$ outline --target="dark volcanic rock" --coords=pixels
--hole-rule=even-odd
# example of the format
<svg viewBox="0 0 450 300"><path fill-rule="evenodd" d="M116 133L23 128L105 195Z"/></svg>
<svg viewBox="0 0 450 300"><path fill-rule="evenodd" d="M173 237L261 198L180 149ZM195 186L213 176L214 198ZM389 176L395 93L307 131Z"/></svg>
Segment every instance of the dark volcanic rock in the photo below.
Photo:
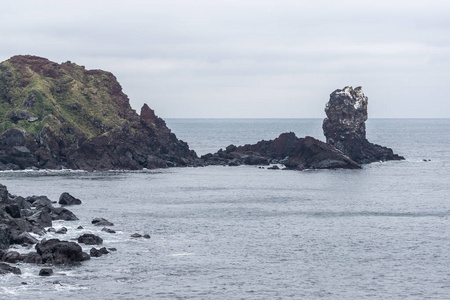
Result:
<svg viewBox="0 0 450 300"><path fill-rule="evenodd" d="M106 254L111 253L104 247L99 249L93 248L90 250L90 256L93 257L99 257Z"/></svg>
<svg viewBox="0 0 450 300"><path fill-rule="evenodd" d="M23 258L21 254L16 251L10 251L6 253L1 258L3 262L12 263L16 263L23 260Z"/></svg>
<svg viewBox="0 0 450 300"><path fill-rule="evenodd" d="M22 274L20 269L15 267L13 267L5 263L0 263L0 273L1 275L11 273L18 275Z"/></svg>
<svg viewBox="0 0 450 300"><path fill-rule="evenodd" d="M64 192L66 193L62 193L59 199L59 201L58 203L62 205L79 205L82 203L81 200L78 199L69 194L70 193Z"/></svg>
<svg viewBox="0 0 450 300"><path fill-rule="evenodd" d="M65 208L61 207L57 208L54 208L51 212L51 216L52 220L56 220L73 221L79 220L71 211Z"/></svg>
<svg viewBox="0 0 450 300"><path fill-rule="evenodd" d="M359 165L341 152L335 148L311 137L300 138L296 137L294 133L284 133L274 140L262 141L252 145L246 145L237 147L233 145L227 146L226 151L220 150L214 154L208 154L202 157L207 164L218 164L227 165L231 163L253 165L267 165L271 163L276 164L285 164L288 169L300 170L309 169L324 169L335 168L360 169Z"/></svg>
<svg viewBox="0 0 450 300"><path fill-rule="evenodd" d="M103 218L94 218L91 223L95 225L96 226L114 226L114 224Z"/></svg>
<svg viewBox="0 0 450 300"><path fill-rule="evenodd" d="M98 245L103 243L103 239L100 238L100 237L93 234L86 233L79 237L78 238L78 243L83 243L87 245Z"/></svg>
<svg viewBox="0 0 450 300"><path fill-rule="evenodd" d="M368 99L362 91L361 87L351 88L353 87L344 87L346 88L336 90L330 95L330 99L325 108L327 118L324 119L323 128L327 143L339 149L353 160L361 164L369 163L377 161L398 160L405 158L393 153L392 149L370 143L366 138L366 131L365 122L368 117L367 113Z"/></svg>
<svg viewBox="0 0 450 300"><path fill-rule="evenodd" d="M0 125L5 131L0 133L0 170L13 170L30 168L49 169L59 169L64 168L94 170L158 168L197 165L198 158L194 151L191 151L186 143L176 138L163 120L155 115L154 111L146 105L142 107L140 116L130 105L128 97L123 92L121 86L113 74L99 70L89 70L70 62L59 64L44 58L28 55L17 55L0 64L0 103L2 110ZM29 84L32 77L34 84Z"/></svg>
<svg viewBox="0 0 450 300"><path fill-rule="evenodd" d="M83 253L81 246L74 242L62 241L55 239L51 239L49 240L44 240L40 243L35 246L38 254L41 255L43 263L58 264L68 264L82 261L86 260L86 253Z"/></svg>
<svg viewBox="0 0 450 300"><path fill-rule="evenodd" d="M40 276L49 276L53 275L53 269L49 268L44 268L40 270L39 275Z"/></svg>

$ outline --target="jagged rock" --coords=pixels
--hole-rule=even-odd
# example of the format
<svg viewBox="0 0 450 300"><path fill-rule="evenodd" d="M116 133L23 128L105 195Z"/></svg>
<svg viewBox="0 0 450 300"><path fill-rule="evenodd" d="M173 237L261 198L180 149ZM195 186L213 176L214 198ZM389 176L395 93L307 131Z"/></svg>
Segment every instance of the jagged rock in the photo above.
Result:
<svg viewBox="0 0 450 300"><path fill-rule="evenodd" d="M27 220L35 224L39 225L43 227L51 227L52 225L52 217L50 214L50 213L43 209L36 211L32 216L28 217L27 216Z"/></svg>
<svg viewBox="0 0 450 300"><path fill-rule="evenodd" d="M31 234L27 232L24 232L20 234L16 240L15 238L15 243L20 244L28 244L30 245L38 243L38 240L31 235Z"/></svg>
<svg viewBox="0 0 450 300"><path fill-rule="evenodd" d="M94 218L91 223L95 225L96 226L113 226L115 225L111 222L103 218Z"/></svg>
<svg viewBox="0 0 450 300"><path fill-rule="evenodd" d="M78 243L83 243L87 245L98 245L103 243L103 239L98 236L97 236L93 234L87 233L82 235L77 239Z"/></svg>
<svg viewBox="0 0 450 300"><path fill-rule="evenodd" d="M70 193L65 192L63 193L62 193L59 199L59 201L58 203L62 205L79 205L82 203L81 200L78 199L69 194Z"/></svg>
<svg viewBox="0 0 450 300"><path fill-rule="evenodd" d="M11 238L10 231L9 227L5 224L0 224L0 249L7 249L10 245L10 240Z"/></svg>
<svg viewBox="0 0 450 300"><path fill-rule="evenodd" d="M300 138L296 137L294 133L284 133L274 140L262 141L252 145L246 145L237 147L233 145L228 146L224 152L220 150L214 154L209 154L201 157L208 164L228 164L231 162L253 165L257 164L268 165L269 163L278 164L284 164L287 168L296 170L313 169L343 168L350 169L358 169L360 166L335 148L311 137Z"/></svg>
<svg viewBox="0 0 450 300"><path fill-rule="evenodd" d="M39 243L35 246L38 254L41 255L43 263L56 264L69 264L75 262L83 261L90 258L88 254L83 252L81 246L74 242L62 241L58 239L51 239L49 240L44 240Z"/></svg>
<svg viewBox="0 0 450 300"><path fill-rule="evenodd" d="M93 248L90 250L90 256L93 257L99 257L105 254L111 253L104 247L99 249Z"/></svg>
<svg viewBox="0 0 450 300"><path fill-rule="evenodd" d="M6 274L11 273L18 275L22 274L20 269L16 267L13 267L5 263L0 263L0 274L2 275Z"/></svg>
<svg viewBox="0 0 450 300"><path fill-rule="evenodd" d="M60 208L54 208L51 212L51 216L52 220L56 220L73 221L79 220L75 215L74 213L67 209L63 207L58 207Z"/></svg>
<svg viewBox="0 0 450 300"><path fill-rule="evenodd" d="M365 122L368 117L367 113L368 99L364 94L361 87L352 88L346 86L343 90L337 89L330 95L330 99L326 105L325 110L327 116L324 120L323 125L323 129L327 143L335 147L358 163L363 164L377 161L398 160L405 158L393 153L392 149L370 143L366 138L366 131Z"/></svg>

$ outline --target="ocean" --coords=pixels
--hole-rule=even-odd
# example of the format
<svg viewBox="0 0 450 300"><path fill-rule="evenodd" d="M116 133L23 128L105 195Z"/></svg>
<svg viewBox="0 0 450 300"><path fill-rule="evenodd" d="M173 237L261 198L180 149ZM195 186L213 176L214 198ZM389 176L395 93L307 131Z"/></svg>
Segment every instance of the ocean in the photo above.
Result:
<svg viewBox="0 0 450 300"><path fill-rule="evenodd" d="M83 201L82 205L69 207L81 220L70 222L54 222L54 228L67 227L67 235L50 234L46 236L71 240L88 231L102 237L106 248L117 248L116 252L72 266L54 266L54 275L49 277L37 276L42 266L18 263L23 275L0 275L0 299L192 299L450 299L450 119L370 119L366 124L368 141L392 148L407 160L369 164L358 170L319 170L293 171L261 169L253 166L225 167L177 168L131 172L34 171L0 173L0 182L8 187L10 193L23 196L44 195L57 201L61 193L68 192ZM281 133L292 131L300 137L308 135L324 140L320 119L167 119L168 127L201 156L232 144L239 145L275 138ZM114 223L115 234L107 233L89 223L96 217L103 217ZM151 239L130 238L132 233L151 234ZM17 247L16 251L27 253L31 250ZM84 230L76 229L81 224Z"/></svg>

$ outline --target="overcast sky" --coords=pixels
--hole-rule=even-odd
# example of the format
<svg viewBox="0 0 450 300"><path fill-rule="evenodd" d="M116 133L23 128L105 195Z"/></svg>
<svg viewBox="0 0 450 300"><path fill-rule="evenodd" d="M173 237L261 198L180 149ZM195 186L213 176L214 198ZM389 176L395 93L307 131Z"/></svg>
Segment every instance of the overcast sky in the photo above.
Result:
<svg viewBox="0 0 450 300"><path fill-rule="evenodd" d="M448 97L450 86L450 1L339 0L289 1L250 0L222 1L193 0L135 1L70 1L2 1L0 12L0 62L18 54L30 54L44 57L59 63L69 60L87 68L111 71L119 80L132 105L138 112L143 103L147 103L162 118L218 118L324 118L325 114L323 110L331 92L345 86L361 86L369 100L369 118L424 117L450 117L450 101Z"/></svg>

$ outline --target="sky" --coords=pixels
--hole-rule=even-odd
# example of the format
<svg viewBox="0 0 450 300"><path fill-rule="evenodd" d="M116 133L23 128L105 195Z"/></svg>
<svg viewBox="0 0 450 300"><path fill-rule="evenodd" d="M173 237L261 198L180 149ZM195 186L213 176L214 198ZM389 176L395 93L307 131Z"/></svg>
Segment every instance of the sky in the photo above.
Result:
<svg viewBox="0 0 450 300"><path fill-rule="evenodd" d="M250 0L210 1L202 0L126 1L105 0L51 1L3 0L0 11L1 24L0 29L0 62L19 54L37 55L59 63L69 60L90 69L100 69L112 72L116 76L130 100L131 106L138 111L145 102L162 118L325 118L324 108L331 92L349 86L362 86L365 94L369 99L369 118L450 118L450 104L447 91L450 81L450 1L336 0L293 1L287 0Z"/></svg>

